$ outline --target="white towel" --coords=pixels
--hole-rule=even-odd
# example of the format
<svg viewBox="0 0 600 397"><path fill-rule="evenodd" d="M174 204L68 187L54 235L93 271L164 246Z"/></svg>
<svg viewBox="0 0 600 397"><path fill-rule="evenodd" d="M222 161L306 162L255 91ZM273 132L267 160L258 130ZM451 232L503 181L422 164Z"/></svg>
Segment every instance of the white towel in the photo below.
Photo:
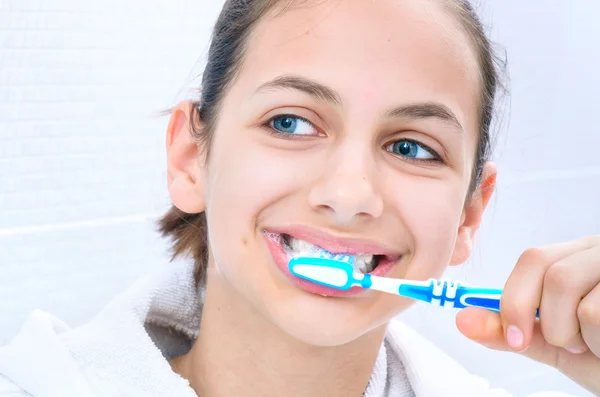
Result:
<svg viewBox="0 0 600 397"><path fill-rule="evenodd" d="M202 291L197 291L193 284L191 264L171 264L162 271L144 277L113 301L86 325L72 329L46 312L38 311L32 313L20 332L8 346L0 348L0 395L47 397L89 396L98 397L139 396L158 397L197 397L187 381L172 371L167 359L180 355L187 351L196 337L201 314ZM501 397L509 394L501 390L491 390L485 380L472 375L425 339L398 321L392 321L378 355L371 378L363 397ZM546 396L558 397L557 393Z"/></svg>

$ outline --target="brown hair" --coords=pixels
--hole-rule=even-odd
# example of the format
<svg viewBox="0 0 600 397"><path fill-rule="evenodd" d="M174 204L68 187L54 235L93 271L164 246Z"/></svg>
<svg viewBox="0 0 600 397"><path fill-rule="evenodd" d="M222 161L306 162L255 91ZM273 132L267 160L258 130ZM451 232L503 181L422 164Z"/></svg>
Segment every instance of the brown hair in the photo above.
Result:
<svg viewBox="0 0 600 397"><path fill-rule="evenodd" d="M201 148L206 160L209 154L212 138L216 127L220 106L226 93L241 68L247 43L258 21L277 6L284 11L294 0L227 0L224 5L214 28L206 65L202 77L200 100L196 102L190 115L190 123L193 135ZM485 34L482 24L468 0L441 0L444 6L458 18L465 32L471 40L476 50L480 71L481 90L480 105L480 128L476 155L470 191L473 192L480 181L484 164L491 154L490 128L494 111L495 97L499 87L499 71L503 66L495 55L490 41ZM173 243L172 249L173 257L187 256L192 258L195 264L194 279L197 285L204 285L208 260L207 226L205 213L187 214L174 206L159 220L159 230L163 236L171 238Z"/></svg>

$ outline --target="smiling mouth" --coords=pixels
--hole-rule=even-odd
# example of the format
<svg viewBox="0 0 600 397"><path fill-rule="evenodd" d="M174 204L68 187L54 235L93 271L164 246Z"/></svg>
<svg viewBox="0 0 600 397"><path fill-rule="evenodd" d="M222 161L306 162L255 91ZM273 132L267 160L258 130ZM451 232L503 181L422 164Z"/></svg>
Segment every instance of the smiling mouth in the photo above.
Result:
<svg viewBox="0 0 600 397"><path fill-rule="evenodd" d="M328 251L323 248L303 240L299 239L288 234L280 234L278 239L284 251L288 256L288 259L301 256L313 256L320 251L329 252ZM366 253L358 254L350 254L343 252L330 252L331 254L349 255L354 257L355 259L352 265L354 270L364 274L369 273L376 269L381 260L387 258L383 255L371 254Z"/></svg>

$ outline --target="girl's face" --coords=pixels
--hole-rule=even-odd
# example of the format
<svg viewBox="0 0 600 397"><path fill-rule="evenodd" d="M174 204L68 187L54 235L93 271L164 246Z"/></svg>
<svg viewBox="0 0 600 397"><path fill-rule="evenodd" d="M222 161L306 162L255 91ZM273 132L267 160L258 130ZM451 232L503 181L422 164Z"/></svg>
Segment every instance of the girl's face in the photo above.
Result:
<svg viewBox="0 0 600 397"><path fill-rule="evenodd" d="M423 279L440 276L448 264L465 261L486 200L474 200L465 207L474 162L478 132L479 72L474 52L458 21L436 2L384 0L375 1L347 0L343 1L320 1L292 8L277 16L262 18L250 39L241 71L230 88L223 103L206 167L201 166L194 189L201 189L208 221L211 278L217 277L258 312L289 334L314 345L335 345L348 342L389 321L411 303L407 299L367 290L343 296L293 279L286 271L288 244L297 249L306 242L335 252L383 255L375 272L394 278Z"/></svg>

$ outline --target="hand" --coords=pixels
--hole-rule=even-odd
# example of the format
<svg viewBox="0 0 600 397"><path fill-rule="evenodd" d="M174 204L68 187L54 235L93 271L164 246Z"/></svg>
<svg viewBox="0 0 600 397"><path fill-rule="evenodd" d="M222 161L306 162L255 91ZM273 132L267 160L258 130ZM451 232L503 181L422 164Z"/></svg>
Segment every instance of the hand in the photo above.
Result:
<svg viewBox="0 0 600 397"><path fill-rule="evenodd" d="M492 349L516 352L542 363L552 366L585 388L596 394L600 394L600 236L591 236L574 241L527 250L520 258L509 278L503 292L500 314L480 309L468 308L458 313L457 326L466 337ZM534 319L539 306L539 320Z"/></svg>

